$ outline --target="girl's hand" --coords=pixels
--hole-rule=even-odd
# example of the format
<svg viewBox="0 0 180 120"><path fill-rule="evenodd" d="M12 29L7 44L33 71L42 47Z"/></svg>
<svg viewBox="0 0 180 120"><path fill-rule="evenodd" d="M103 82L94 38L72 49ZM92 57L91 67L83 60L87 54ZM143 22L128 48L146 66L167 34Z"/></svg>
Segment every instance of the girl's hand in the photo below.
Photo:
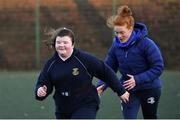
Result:
<svg viewBox="0 0 180 120"><path fill-rule="evenodd" d="M130 95L127 91L121 96L120 95L120 99L124 102L127 103L129 100L129 95Z"/></svg>
<svg viewBox="0 0 180 120"><path fill-rule="evenodd" d="M104 89L104 85L102 85L98 87L97 88L98 95L101 95L103 93Z"/></svg>
<svg viewBox="0 0 180 120"><path fill-rule="evenodd" d="M46 96L47 92L47 86L45 85L41 86L43 87L38 88L37 93L38 98L39 97L43 97Z"/></svg>

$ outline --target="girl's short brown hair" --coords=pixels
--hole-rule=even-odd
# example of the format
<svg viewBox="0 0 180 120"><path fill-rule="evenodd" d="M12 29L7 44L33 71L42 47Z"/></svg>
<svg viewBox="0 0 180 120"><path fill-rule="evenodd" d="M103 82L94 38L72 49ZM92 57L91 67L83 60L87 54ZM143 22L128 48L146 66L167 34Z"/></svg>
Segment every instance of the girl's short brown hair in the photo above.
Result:
<svg viewBox="0 0 180 120"><path fill-rule="evenodd" d="M45 41L46 45L48 45L49 47L49 45L53 47L55 47L56 39L58 36L61 37L65 36L69 36L71 38L73 46L75 42L75 36L74 32L70 29L65 27L60 27L62 28L55 29L57 30L51 29L47 32L46 33L46 34L51 36L50 37L49 39Z"/></svg>

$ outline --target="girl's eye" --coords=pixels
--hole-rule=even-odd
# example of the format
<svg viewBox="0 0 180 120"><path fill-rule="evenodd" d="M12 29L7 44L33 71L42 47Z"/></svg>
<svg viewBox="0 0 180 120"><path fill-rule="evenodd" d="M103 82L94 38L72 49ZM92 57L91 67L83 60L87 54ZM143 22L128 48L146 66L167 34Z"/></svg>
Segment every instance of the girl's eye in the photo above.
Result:
<svg viewBox="0 0 180 120"><path fill-rule="evenodd" d="M60 41L56 41L57 45L58 44L62 43Z"/></svg>
<svg viewBox="0 0 180 120"><path fill-rule="evenodd" d="M120 32L116 31L115 32L116 35L120 34L124 34L124 32Z"/></svg>
<svg viewBox="0 0 180 120"><path fill-rule="evenodd" d="M68 44L68 42L63 42L64 44Z"/></svg>

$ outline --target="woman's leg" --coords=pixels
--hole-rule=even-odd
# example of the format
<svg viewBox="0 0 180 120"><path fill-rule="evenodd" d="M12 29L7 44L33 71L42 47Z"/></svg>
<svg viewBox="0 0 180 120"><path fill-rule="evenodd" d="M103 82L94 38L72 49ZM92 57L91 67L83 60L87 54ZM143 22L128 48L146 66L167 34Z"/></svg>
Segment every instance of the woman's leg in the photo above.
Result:
<svg viewBox="0 0 180 120"><path fill-rule="evenodd" d="M159 89L151 89L149 90L144 90L144 92L142 92L141 97L141 105L144 119L157 119L157 112L159 100L161 94L161 90Z"/></svg>

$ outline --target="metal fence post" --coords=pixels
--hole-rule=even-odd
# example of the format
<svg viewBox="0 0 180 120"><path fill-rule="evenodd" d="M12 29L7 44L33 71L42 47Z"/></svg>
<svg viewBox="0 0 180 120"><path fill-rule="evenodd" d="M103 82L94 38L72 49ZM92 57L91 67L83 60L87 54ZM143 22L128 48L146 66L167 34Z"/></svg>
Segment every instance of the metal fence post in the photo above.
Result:
<svg viewBox="0 0 180 120"><path fill-rule="evenodd" d="M115 15L116 13L116 0L112 0L112 15ZM114 30L112 30L112 37L114 37Z"/></svg>
<svg viewBox="0 0 180 120"><path fill-rule="evenodd" d="M35 46L36 52L35 50L36 54L35 52L36 58L36 68L39 68L40 64L40 0L36 0L35 7L36 5L35 10Z"/></svg>

